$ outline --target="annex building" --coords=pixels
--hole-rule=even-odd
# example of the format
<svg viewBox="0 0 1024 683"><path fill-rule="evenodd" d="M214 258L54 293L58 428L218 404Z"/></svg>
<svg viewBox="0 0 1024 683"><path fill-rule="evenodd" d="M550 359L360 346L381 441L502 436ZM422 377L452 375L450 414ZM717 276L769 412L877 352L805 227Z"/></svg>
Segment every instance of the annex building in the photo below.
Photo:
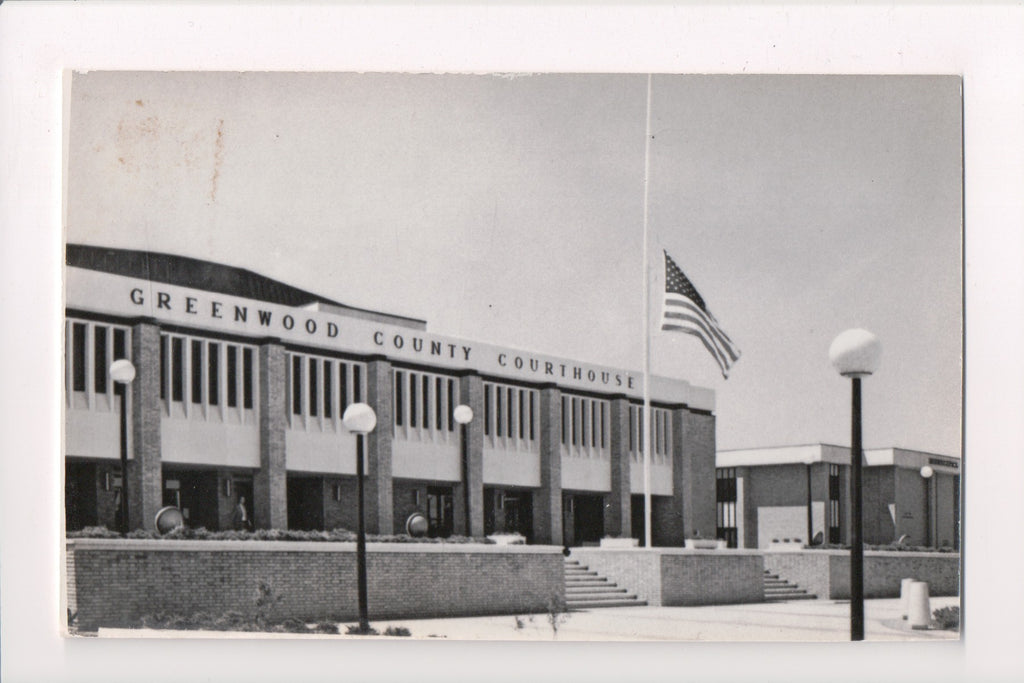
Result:
<svg viewBox="0 0 1024 683"><path fill-rule="evenodd" d="M153 528L156 513L165 505L179 506L189 526L226 529L241 498L256 528L330 529L356 527L356 437L343 428L341 415L352 402L366 402L377 412L377 426L366 440L367 531L400 534L413 511L427 516L432 536L518 532L534 543L577 545L596 543L603 535L643 538L642 373L443 336L428 331L425 321L350 307L246 270L174 255L69 244L66 253L65 392L65 520L68 531L96 524L117 529L122 486L128 491L130 528ZM653 543L683 546L684 538L716 526L714 393L683 381L657 377L651 379L653 437L651 462ZM108 368L119 358L130 359L137 369L127 393L127 472L120 468L120 411ZM452 409L467 404L475 416L466 428L466 449Z"/></svg>
<svg viewBox="0 0 1024 683"><path fill-rule="evenodd" d="M851 460L849 447L824 444L720 451L717 455L716 488L718 537L729 540L729 547L768 548L777 542L844 544L850 543ZM960 549L960 459L944 455L900 448L865 449L862 470L862 531L864 543L883 545L901 541L907 545Z"/></svg>

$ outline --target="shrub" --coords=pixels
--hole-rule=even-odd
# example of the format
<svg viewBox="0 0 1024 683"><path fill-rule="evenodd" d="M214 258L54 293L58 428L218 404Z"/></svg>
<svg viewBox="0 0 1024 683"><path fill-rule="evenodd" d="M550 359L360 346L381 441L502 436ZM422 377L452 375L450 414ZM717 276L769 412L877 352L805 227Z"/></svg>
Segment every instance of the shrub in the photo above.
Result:
<svg viewBox="0 0 1024 683"><path fill-rule="evenodd" d="M938 609L933 612L933 617L940 629L949 630L959 630L960 618L960 610L959 606L950 606Z"/></svg>
<svg viewBox="0 0 1024 683"><path fill-rule="evenodd" d="M407 637L412 635L409 629L403 626L388 626L384 633L385 636L394 636Z"/></svg>
<svg viewBox="0 0 1024 683"><path fill-rule="evenodd" d="M260 529L253 531L232 530L212 531L202 527L195 528L179 527L162 536L156 532L139 529L131 531L126 537L130 539L205 540L230 541L253 540L276 541L339 542L356 542L356 533L342 528L327 531L309 530ZM491 539L460 536L444 538L412 537L407 535L371 535L366 536L368 542L389 543L401 543L494 544ZM107 539L122 538L121 534L101 526L95 526L67 533L67 538L100 538Z"/></svg>
<svg viewBox="0 0 1024 683"><path fill-rule="evenodd" d="M364 630L363 630L359 624L348 625L346 629L346 634L351 635L379 635L379 633L371 626Z"/></svg>

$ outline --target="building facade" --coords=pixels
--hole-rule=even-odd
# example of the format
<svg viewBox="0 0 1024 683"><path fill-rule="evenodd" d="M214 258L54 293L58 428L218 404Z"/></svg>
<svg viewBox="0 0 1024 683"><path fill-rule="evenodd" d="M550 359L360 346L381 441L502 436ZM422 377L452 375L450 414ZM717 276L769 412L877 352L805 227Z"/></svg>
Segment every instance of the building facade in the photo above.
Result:
<svg viewBox="0 0 1024 683"><path fill-rule="evenodd" d="M816 443L812 445L723 451L717 454L716 495L718 537L728 539L730 547L766 548L779 541L848 544L850 537L850 448ZM881 545L901 541L908 545L960 548L960 462L957 458L907 449L887 448L865 450L862 472L862 530L864 543Z"/></svg>
<svg viewBox="0 0 1024 683"><path fill-rule="evenodd" d="M366 438L367 531L401 534L411 513L425 514L432 536L520 533L533 543L588 545L606 536L643 538L642 381L641 373L432 334L424 321L349 307L245 270L167 254L67 245L65 349L65 520L68 531L92 525L118 526L121 491L127 490L129 527L153 529L156 513L165 505L179 506L190 527L232 528L240 503L257 528L326 529L356 527L356 439L340 420L347 405L364 401L377 412L377 427ZM684 538L715 526L715 424L713 391L657 376L652 379L652 525L654 545L682 545ZM109 368L119 358L131 359L137 372L127 391L127 472L120 470L120 410ZM463 429L453 419L453 409L462 403L472 408L473 418Z"/></svg>

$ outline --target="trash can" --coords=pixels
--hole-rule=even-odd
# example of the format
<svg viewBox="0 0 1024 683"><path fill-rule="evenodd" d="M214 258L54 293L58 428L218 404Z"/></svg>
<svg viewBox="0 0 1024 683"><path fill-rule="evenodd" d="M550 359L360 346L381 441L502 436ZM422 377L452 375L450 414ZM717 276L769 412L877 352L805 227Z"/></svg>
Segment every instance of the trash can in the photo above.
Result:
<svg viewBox="0 0 1024 683"><path fill-rule="evenodd" d="M913 578L905 578L901 580L900 588L901 610L901 614L902 620L907 620L909 612L909 585L916 580Z"/></svg>
<svg viewBox="0 0 1024 683"><path fill-rule="evenodd" d="M911 628L921 630L929 628L931 620L931 615L928 583L920 581L913 581L909 587L909 603L908 620Z"/></svg>

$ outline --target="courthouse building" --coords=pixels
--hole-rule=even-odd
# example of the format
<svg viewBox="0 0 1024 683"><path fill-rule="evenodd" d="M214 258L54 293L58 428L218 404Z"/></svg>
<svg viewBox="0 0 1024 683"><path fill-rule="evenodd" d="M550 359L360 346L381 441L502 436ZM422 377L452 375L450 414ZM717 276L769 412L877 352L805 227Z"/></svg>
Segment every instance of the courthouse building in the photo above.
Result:
<svg viewBox="0 0 1024 683"><path fill-rule="evenodd" d="M851 501L850 482L851 463L849 447L821 444L722 451L717 454L717 536L728 540L730 547L768 548L778 541L848 544L850 540ZM960 459L942 455L899 448L865 449L862 471L862 531L864 543L881 545L901 541L908 545L959 548L960 526Z"/></svg>
<svg viewBox="0 0 1024 683"><path fill-rule="evenodd" d="M643 471L640 426L643 384L642 373L433 334L424 321L350 307L246 270L172 255L80 245L67 245L65 349L65 501L67 530L98 524L117 528L122 486L128 491L130 528L153 528L155 515L165 504L179 507L191 527L228 528L241 498L257 528L327 529L356 527L356 437L344 429L340 417L351 402L367 402L377 413L377 428L367 437L367 529L373 533L402 533L409 515L418 511L428 517L431 535L519 532L531 542L573 545L595 543L603 536L643 537ZM699 529L706 537L716 526L714 392L677 379L652 378L652 526L655 545L679 545ZM128 472L120 472L120 405L108 372L113 360L128 358L137 368L127 394ZM464 448L453 408L461 403L473 408Z"/></svg>

